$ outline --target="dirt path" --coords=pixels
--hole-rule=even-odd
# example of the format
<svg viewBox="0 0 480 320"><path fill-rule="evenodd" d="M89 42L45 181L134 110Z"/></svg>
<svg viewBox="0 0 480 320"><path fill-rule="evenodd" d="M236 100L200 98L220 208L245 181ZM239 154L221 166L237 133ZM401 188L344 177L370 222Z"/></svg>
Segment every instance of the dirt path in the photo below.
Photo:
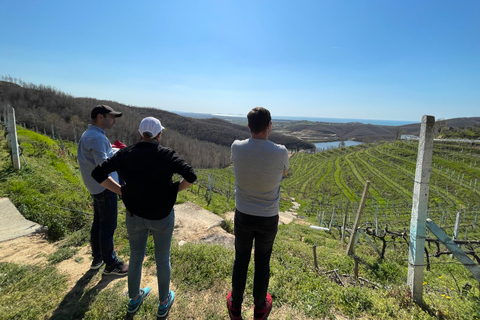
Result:
<svg viewBox="0 0 480 320"><path fill-rule="evenodd" d="M222 227L226 224L225 220L233 220L233 212L226 213L224 219L190 202L175 206L175 220L174 239L181 245L188 242L195 243L202 242L220 244L233 247L234 239L233 235L225 231ZM126 278L111 277L102 277L101 273L89 271L91 260L91 251L89 246L85 245L71 258L63 261L57 265L57 269L68 277L67 296L62 303L63 306L56 311L57 315L68 310L68 305L79 302L75 297L81 296L87 290L94 288L101 289L111 286L120 281L125 281L125 287L124 294L127 295ZM48 264L47 257L56 251L60 243L48 243L43 234L33 234L9 240L0 242L0 262L7 262L20 264L43 265ZM158 294L155 275L148 269L144 267L142 277L142 286L151 286L153 294ZM293 213L281 213L280 217L281 223L290 223L294 218Z"/></svg>

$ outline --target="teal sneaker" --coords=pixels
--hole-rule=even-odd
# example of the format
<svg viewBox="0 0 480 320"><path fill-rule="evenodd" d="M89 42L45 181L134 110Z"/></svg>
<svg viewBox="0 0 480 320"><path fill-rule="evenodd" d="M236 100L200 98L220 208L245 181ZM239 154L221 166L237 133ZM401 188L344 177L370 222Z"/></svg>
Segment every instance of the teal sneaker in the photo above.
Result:
<svg viewBox="0 0 480 320"><path fill-rule="evenodd" d="M174 303L175 295L172 289L169 292L167 303L163 305L160 303L159 303L157 316L160 318L166 318L172 305Z"/></svg>
<svg viewBox="0 0 480 320"><path fill-rule="evenodd" d="M140 289L140 295L136 300L130 299L130 300L127 307L127 312L129 313L133 313L137 312L139 308L145 299L146 299L150 292L150 287L146 287L142 289Z"/></svg>

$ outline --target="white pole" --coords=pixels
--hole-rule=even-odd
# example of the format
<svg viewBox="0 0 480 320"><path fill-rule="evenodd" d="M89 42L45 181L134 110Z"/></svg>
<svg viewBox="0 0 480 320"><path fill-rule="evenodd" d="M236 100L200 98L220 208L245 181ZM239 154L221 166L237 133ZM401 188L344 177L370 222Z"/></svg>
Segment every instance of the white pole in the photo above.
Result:
<svg viewBox="0 0 480 320"><path fill-rule="evenodd" d="M12 163L13 167L16 171L20 169L20 158L17 137L16 124L15 117L15 113L14 108L13 108L9 105L7 106L8 110L8 144L12 151Z"/></svg>
<svg viewBox="0 0 480 320"><path fill-rule="evenodd" d="M417 159L413 195L410 232L409 259L407 282L411 291L413 300L418 304L423 304L423 282L424 260L424 254L426 231L426 213L428 205L429 187L432 160L435 119L433 116L424 115L422 119L420 136Z"/></svg>

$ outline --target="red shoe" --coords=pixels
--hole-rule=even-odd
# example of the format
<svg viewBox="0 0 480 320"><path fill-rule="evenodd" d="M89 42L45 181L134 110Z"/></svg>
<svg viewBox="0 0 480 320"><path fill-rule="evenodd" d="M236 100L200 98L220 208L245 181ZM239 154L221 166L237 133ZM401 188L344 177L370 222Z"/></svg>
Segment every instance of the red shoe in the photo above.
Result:
<svg viewBox="0 0 480 320"><path fill-rule="evenodd" d="M243 320L242 316L241 315L241 308L235 309L233 308L232 301L231 291L230 291L227 296L227 306L229 313L230 319L233 320Z"/></svg>
<svg viewBox="0 0 480 320"><path fill-rule="evenodd" d="M257 310L254 306L254 320L266 320L272 308L272 299L270 294L268 293L267 292L266 299L266 304L263 310Z"/></svg>

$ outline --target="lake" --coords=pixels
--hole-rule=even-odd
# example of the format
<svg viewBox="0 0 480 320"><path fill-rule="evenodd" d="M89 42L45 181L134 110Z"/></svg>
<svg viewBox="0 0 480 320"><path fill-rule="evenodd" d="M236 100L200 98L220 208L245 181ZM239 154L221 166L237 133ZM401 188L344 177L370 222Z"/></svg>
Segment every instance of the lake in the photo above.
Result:
<svg viewBox="0 0 480 320"><path fill-rule="evenodd" d="M314 143L314 144L316 148L316 152L327 150L334 148L338 148L341 141L330 141L328 142ZM362 144L362 142L354 141L344 141L346 147L351 146Z"/></svg>

